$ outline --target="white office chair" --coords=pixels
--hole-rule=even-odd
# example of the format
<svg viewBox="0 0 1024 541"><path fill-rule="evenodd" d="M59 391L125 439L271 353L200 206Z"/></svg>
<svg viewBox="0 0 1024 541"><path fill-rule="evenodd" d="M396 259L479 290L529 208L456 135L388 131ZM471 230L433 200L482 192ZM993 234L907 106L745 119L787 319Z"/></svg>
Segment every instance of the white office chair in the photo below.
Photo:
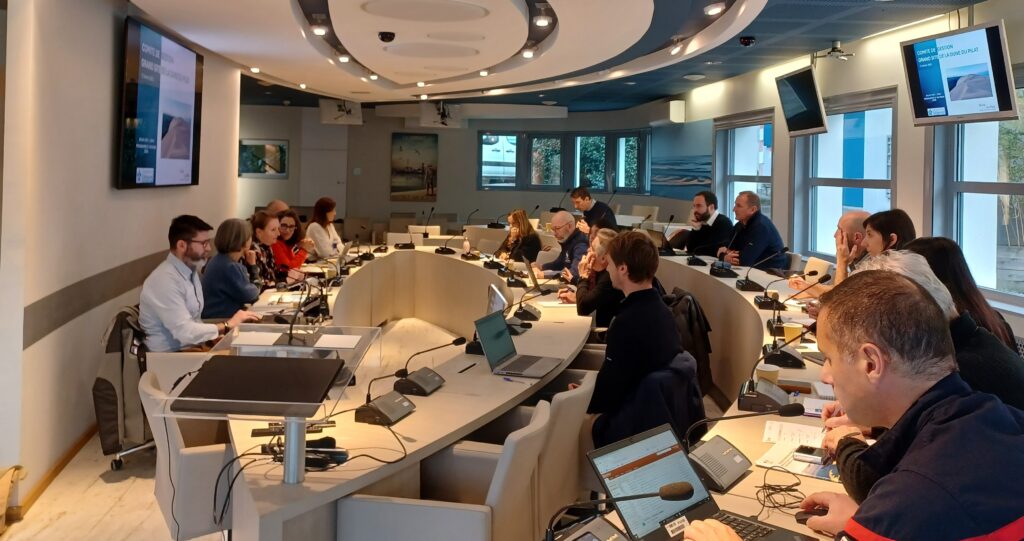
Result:
<svg viewBox="0 0 1024 541"><path fill-rule="evenodd" d="M642 218L651 215L651 221L658 221L659 206L637 205L633 205L631 212L631 214Z"/></svg>
<svg viewBox="0 0 1024 541"><path fill-rule="evenodd" d="M830 272L833 266L830 262L816 257L809 257L803 268L802 272L806 274L811 271L817 271L816 277L812 278L808 278L808 281L816 281L817 279L825 274Z"/></svg>
<svg viewBox="0 0 1024 541"><path fill-rule="evenodd" d="M537 264L542 265L556 260L559 256L561 250L557 249L545 250L539 251L536 261Z"/></svg>
<svg viewBox="0 0 1024 541"><path fill-rule="evenodd" d="M230 505L224 516L224 522L218 525L213 521L213 508L216 501L218 515L227 493L227 483L221 481L218 493L214 495L215 480L223 465L235 457L229 441L227 421L218 421L154 417L164 393L158 389L155 375L151 371L142 375L139 384L140 396L152 431L157 451L155 478L155 495L172 538L187 539L231 529L231 514ZM229 475L234 475L238 468L232 468Z"/></svg>
<svg viewBox="0 0 1024 541"><path fill-rule="evenodd" d="M540 224L540 219L538 218L531 218L527 221L529 221L534 230L539 230Z"/></svg>
<svg viewBox="0 0 1024 541"><path fill-rule="evenodd" d="M408 233L417 234L421 235L425 232L430 236L435 237L440 236L441 232L441 225L408 225Z"/></svg>
<svg viewBox="0 0 1024 541"><path fill-rule="evenodd" d="M538 232L538 236L540 237L542 248L550 248L556 252L560 251L560 245L557 240L552 234L544 232Z"/></svg>
<svg viewBox="0 0 1024 541"><path fill-rule="evenodd" d="M786 253L788 260L788 266L787 270L792 271L798 271L801 267L802 263L802 258L801 254L793 252L788 252Z"/></svg>
<svg viewBox="0 0 1024 541"><path fill-rule="evenodd" d="M539 401L527 426L508 435L502 446L472 442L461 442L438 453L421 463L421 500L363 495L353 495L339 500L337 508L337 538L349 541L376 541L384 539L414 539L422 541L450 541L456 539L483 541L519 541L538 538L535 531L536 511L533 497L539 455L550 432L550 404Z"/></svg>
<svg viewBox="0 0 1024 541"><path fill-rule="evenodd" d="M578 500L581 490L579 479L579 462L581 454L579 440L575 435L580 432L596 382L596 371L565 370L537 394L550 400L551 418L548 438L540 453L537 475L536 496L538 521L533 539L542 538L550 517L561 507ZM494 442L503 440L505 435L526 425L533 416L533 406L520 406L466 438L472 441ZM568 391L568 383L577 383L579 387Z"/></svg>

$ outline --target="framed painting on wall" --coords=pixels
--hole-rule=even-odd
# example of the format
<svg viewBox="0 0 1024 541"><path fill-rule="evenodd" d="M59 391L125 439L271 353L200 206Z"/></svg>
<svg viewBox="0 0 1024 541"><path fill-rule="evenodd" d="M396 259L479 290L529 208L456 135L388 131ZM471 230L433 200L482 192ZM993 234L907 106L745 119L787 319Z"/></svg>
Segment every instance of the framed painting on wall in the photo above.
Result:
<svg viewBox="0 0 1024 541"><path fill-rule="evenodd" d="M424 134L392 133L391 155L390 196L391 201L433 202L437 200L438 143L438 134Z"/></svg>
<svg viewBox="0 0 1024 541"><path fill-rule="evenodd" d="M239 176L249 178L280 179L288 179L288 167L290 157L288 151L289 142L284 140L241 139L239 145L239 158L238 162Z"/></svg>

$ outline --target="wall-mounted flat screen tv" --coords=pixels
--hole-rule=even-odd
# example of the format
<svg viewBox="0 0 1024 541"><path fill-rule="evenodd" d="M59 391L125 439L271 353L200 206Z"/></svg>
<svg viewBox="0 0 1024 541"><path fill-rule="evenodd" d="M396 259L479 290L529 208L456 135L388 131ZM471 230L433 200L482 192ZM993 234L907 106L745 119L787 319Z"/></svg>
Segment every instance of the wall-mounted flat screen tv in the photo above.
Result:
<svg viewBox="0 0 1024 541"><path fill-rule="evenodd" d="M120 189L198 185L203 57L176 40L133 18L127 18L125 26L124 64L120 123L119 165L115 186Z"/></svg>
<svg viewBox="0 0 1024 541"><path fill-rule="evenodd" d="M789 133L791 137L822 133L827 131L827 126L825 112L812 67L809 66L776 78L776 83L783 112Z"/></svg>
<svg viewBox="0 0 1024 541"><path fill-rule="evenodd" d="M915 124L919 126L943 123L1016 119L1018 114L1014 92L1014 81L1006 44L1005 29L1002 20L900 43Z"/></svg>

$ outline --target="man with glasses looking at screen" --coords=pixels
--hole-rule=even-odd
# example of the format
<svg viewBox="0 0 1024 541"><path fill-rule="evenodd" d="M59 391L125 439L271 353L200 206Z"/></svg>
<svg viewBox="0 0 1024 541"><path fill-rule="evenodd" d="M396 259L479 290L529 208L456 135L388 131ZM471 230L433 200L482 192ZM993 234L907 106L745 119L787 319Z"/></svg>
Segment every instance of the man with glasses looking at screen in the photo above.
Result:
<svg viewBox="0 0 1024 541"><path fill-rule="evenodd" d="M559 211L551 218L551 231L562 248L559 257L553 261L540 265L533 263L535 269L546 271L562 272L564 276L567 269L571 279L566 275L567 281L576 282L579 276L578 269L579 264L589 247L589 241L586 235L577 228L574 217L568 211Z"/></svg>
<svg viewBox="0 0 1024 541"><path fill-rule="evenodd" d="M204 303L203 293L199 273L211 253L212 227L196 216L183 215L174 218L169 228L168 237L170 249L166 259L145 279L140 297L140 323L146 335L147 350L156 352L177 351L187 347L199 345L225 334L241 323L258 319L257 315L240 309L227 322L213 323L203 323L200 318Z"/></svg>

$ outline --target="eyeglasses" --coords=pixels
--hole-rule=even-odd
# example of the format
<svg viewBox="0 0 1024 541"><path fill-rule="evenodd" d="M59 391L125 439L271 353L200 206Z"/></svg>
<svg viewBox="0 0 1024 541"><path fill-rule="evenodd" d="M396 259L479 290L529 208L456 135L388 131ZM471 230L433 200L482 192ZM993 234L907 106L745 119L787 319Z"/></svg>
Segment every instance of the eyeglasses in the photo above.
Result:
<svg viewBox="0 0 1024 541"><path fill-rule="evenodd" d="M190 240L189 243L194 243L202 245L205 248L210 248L211 246L211 240L208 239L203 241L194 240Z"/></svg>
<svg viewBox="0 0 1024 541"><path fill-rule="evenodd" d="M295 229L298 227L295 225L291 225L282 223L279 227L283 230L286 229L290 230Z"/></svg>

